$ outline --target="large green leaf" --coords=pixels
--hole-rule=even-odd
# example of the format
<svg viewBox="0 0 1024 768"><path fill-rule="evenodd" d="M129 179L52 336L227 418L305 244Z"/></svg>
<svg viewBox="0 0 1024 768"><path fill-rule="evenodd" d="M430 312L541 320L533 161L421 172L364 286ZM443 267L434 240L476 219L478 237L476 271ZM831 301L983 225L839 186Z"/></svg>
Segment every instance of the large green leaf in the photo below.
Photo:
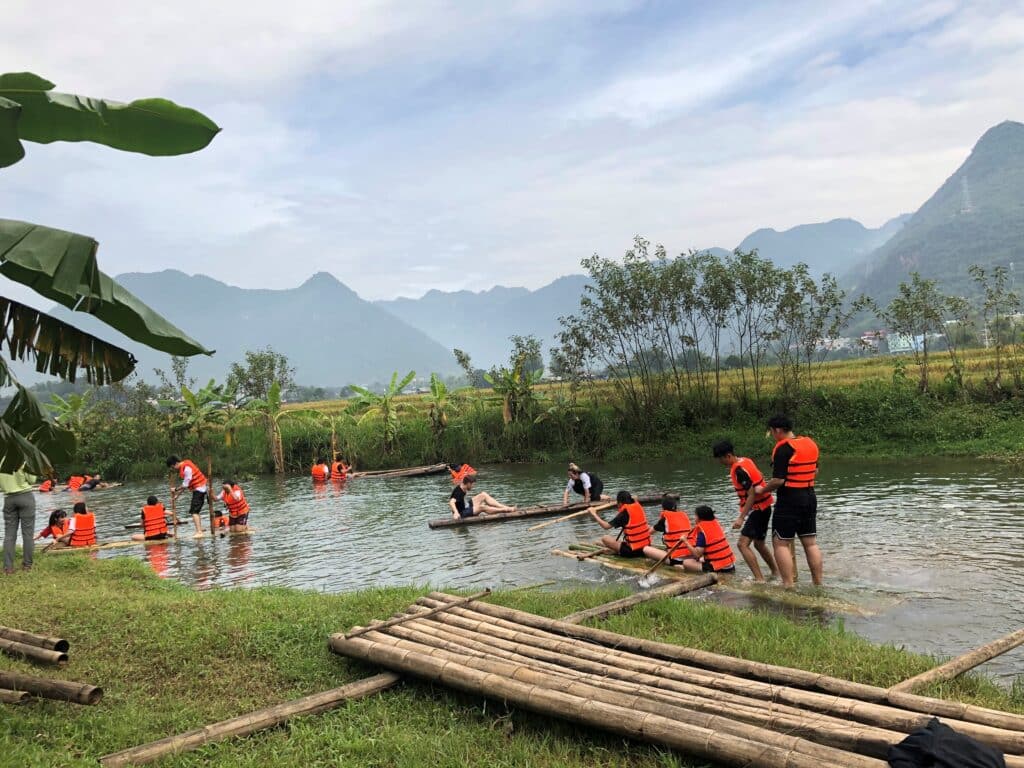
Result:
<svg viewBox="0 0 1024 768"><path fill-rule="evenodd" d="M12 473L24 466L29 472L39 475L48 475L52 470L52 465L43 453L0 417L0 472Z"/></svg>
<svg viewBox="0 0 1024 768"><path fill-rule="evenodd" d="M76 380L79 367L85 370L87 380L97 385L101 385L122 380L134 370L136 359L127 351L95 337L38 310L0 296L0 330L10 358L18 360L34 360L37 372L53 375L72 382Z"/></svg>
<svg viewBox="0 0 1024 768"><path fill-rule="evenodd" d="M77 445L73 432L59 427L45 415L42 405L31 392L19 384L16 394L2 415L3 421L29 441L46 456L49 463L69 461L73 456ZM35 474L43 474L44 467L32 467Z"/></svg>
<svg viewBox="0 0 1024 768"><path fill-rule="evenodd" d="M208 145L221 128L201 113L164 99L145 99L124 103L54 92L54 84L32 73L8 73L0 76L0 96L21 105L22 109L17 125L17 135L23 140L44 143L59 141L90 141L121 150L156 156L185 154L199 150Z"/></svg>
<svg viewBox="0 0 1024 768"><path fill-rule="evenodd" d="M8 99L0 97L0 167L6 167L14 164L24 157L25 151L18 138L18 121L21 111L21 105Z"/></svg>
<svg viewBox="0 0 1024 768"><path fill-rule="evenodd" d="M99 243L86 236L19 221L0 219L0 274L30 287L38 293L70 309L91 314L130 338L158 350L181 356L213 353L166 320L97 268L95 254Z"/></svg>

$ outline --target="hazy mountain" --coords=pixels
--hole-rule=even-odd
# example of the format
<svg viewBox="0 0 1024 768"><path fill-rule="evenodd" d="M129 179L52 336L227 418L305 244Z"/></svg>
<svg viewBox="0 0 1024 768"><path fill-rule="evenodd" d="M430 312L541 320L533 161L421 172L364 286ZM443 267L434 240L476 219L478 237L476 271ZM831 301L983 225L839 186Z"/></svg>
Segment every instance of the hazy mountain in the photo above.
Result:
<svg viewBox="0 0 1024 768"><path fill-rule="evenodd" d="M316 273L298 288L282 290L236 288L202 275L189 276L173 269L155 273L127 273L116 278L120 284L209 348L217 350L213 357L199 356L192 358L190 372L203 382L210 377L223 378L231 362L243 360L245 351L270 346L286 355L295 368L298 382L309 385L363 384L386 380L395 369L403 373L412 369L425 378L432 372L451 373L458 369L450 350L360 296L327 273ZM134 343L85 314L57 308L52 313L129 350L140 360L137 370L146 380L153 380L153 367L169 370L169 357Z"/></svg>
<svg viewBox="0 0 1024 768"><path fill-rule="evenodd" d="M892 297L899 282L906 279L910 271L916 270L925 277L937 279L946 291L969 294L976 292L966 269L972 264L986 266L1024 264L1024 124L1006 121L988 130L977 143L966 161L908 221L894 237L878 249L847 281L857 291L862 291L883 302Z"/></svg>

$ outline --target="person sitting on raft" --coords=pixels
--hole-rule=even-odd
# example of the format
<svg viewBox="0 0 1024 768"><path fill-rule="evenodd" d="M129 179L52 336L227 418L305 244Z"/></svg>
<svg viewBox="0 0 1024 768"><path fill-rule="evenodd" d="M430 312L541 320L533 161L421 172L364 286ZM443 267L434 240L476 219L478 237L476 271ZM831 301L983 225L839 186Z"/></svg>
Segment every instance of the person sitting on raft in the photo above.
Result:
<svg viewBox="0 0 1024 768"><path fill-rule="evenodd" d="M476 480L476 475L466 475L452 491L448 503L454 519L466 518L478 515L483 515L516 511L517 507L504 505L485 492L478 493L474 496L470 496Z"/></svg>
<svg viewBox="0 0 1024 768"><path fill-rule="evenodd" d="M234 480L226 479L222 485L222 491L217 497L229 511L229 529L231 533L240 533L248 530L247 524L250 511L244 492Z"/></svg>
<svg viewBox="0 0 1024 768"><path fill-rule="evenodd" d="M687 537L685 546L689 551L681 565L688 572L698 572L735 573L735 558L727 538L711 507L702 505L695 508L696 522Z"/></svg>
<svg viewBox="0 0 1024 768"><path fill-rule="evenodd" d="M316 482L326 481L330 476L330 468L322 458L317 458L311 469L311 473L312 479Z"/></svg>
<svg viewBox="0 0 1024 768"><path fill-rule="evenodd" d="M563 505L568 505L570 490L582 495L584 503L589 503L600 500L607 500L611 498L606 495L602 495L603 483L595 474L584 472L574 463L569 463L568 474L569 479L563 495Z"/></svg>
<svg viewBox="0 0 1024 768"><path fill-rule="evenodd" d="M664 549L652 546L644 547L644 555L654 560L660 560L671 552L671 555L667 562L670 565L682 565L684 560L691 553L684 542L691 529L691 521L686 511L678 509L678 498L671 494L665 494L662 498L662 510L659 519L652 529L663 534L662 539Z"/></svg>
<svg viewBox="0 0 1024 768"><path fill-rule="evenodd" d="M97 543L95 514L88 510L85 502L76 502L73 508L73 516L65 533L61 538L57 540L57 544L75 547L93 546Z"/></svg>
<svg viewBox="0 0 1024 768"><path fill-rule="evenodd" d="M69 530L70 523L63 509L56 509L51 514L49 518L48 526L38 533L34 538L36 540L52 537L55 542L67 534Z"/></svg>
<svg viewBox="0 0 1024 768"><path fill-rule="evenodd" d="M467 463L460 464L449 464L448 466L453 484L459 484L467 475L477 475L477 471L472 466Z"/></svg>
<svg viewBox="0 0 1024 768"><path fill-rule="evenodd" d="M606 535L601 538L601 545L623 557L643 557L645 549L651 544L651 530L643 508L628 491L620 491L617 495L618 514L609 524L591 508L589 513L599 525L606 530L617 528L623 529L618 538Z"/></svg>
<svg viewBox="0 0 1024 768"><path fill-rule="evenodd" d="M147 499L146 505L142 508L140 516L142 533L132 535L132 541L147 541L168 539L174 536L168 531L167 518L167 512L164 506L156 497L151 495Z"/></svg>

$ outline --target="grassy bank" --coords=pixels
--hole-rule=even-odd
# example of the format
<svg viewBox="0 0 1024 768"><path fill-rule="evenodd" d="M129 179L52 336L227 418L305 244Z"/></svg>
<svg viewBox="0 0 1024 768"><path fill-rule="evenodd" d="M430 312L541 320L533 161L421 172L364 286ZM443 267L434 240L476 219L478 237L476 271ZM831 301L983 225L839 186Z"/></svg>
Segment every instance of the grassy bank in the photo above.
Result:
<svg viewBox="0 0 1024 768"><path fill-rule="evenodd" d="M0 718L0 751L6 766L93 766L100 755L367 676L373 670L330 653L325 642L329 633L393 613L425 590L415 588L372 590L338 596L282 589L226 590L198 593L156 578L143 564L131 559L40 558L35 571L4 578L0 623L67 637L71 642L71 665L54 675L103 685L106 699L94 708L39 700L19 708L5 707ZM167 760L162 765L264 767L269 765L338 766L666 766L698 766L678 755L506 708L500 704L413 681L397 688L319 716L296 720L286 727ZM929 668L931 661L890 647L880 648L841 630L797 625L777 616L745 613L683 600L661 600L601 624L617 631L818 671L885 686ZM494 601L554 617L623 595L623 589L606 588L552 593L530 591L495 595ZM1008 695L983 679L969 678L931 692L990 707L1024 709L1024 698ZM33 672L30 666L0 656L0 668Z"/></svg>

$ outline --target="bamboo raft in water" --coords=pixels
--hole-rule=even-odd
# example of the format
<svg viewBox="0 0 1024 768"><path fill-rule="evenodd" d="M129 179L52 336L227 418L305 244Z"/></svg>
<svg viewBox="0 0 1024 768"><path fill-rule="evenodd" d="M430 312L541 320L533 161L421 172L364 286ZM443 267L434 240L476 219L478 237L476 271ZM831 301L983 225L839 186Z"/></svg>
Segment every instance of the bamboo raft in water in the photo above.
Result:
<svg viewBox="0 0 1024 768"><path fill-rule="evenodd" d="M1024 716L883 689L795 669L784 668L618 634L440 593L433 593L405 610L406 622L385 627L375 623L359 637L332 634L329 645L335 652L470 693L510 703L528 710L660 745L719 764L768 768L885 768L887 750L939 714L948 726L1006 753L1009 768L1024 768Z"/></svg>
<svg viewBox="0 0 1024 768"><path fill-rule="evenodd" d="M183 534L176 538L172 536L164 539L146 540L139 541L133 540L121 540L82 547L72 547L68 546L62 547L47 548L41 551L49 553L91 552L122 548L138 545L148 546L166 544L185 541L196 541L204 539L210 535L205 530L202 537ZM215 535L211 538L230 536L245 536L254 534L258 529L250 529L246 531L236 532L226 531Z"/></svg>
<svg viewBox="0 0 1024 768"><path fill-rule="evenodd" d="M514 512L477 515L466 518L454 519L450 517L432 520L428 522L428 528L434 529L464 526L568 513L585 510L589 506L595 505L601 502L578 502L566 505L544 505L525 507ZM660 505L664 492L656 492L635 497L637 502L645 506Z"/></svg>
<svg viewBox="0 0 1024 768"><path fill-rule="evenodd" d="M391 470L359 471L348 473L347 479L360 478L369 478L382 479L404 477L415 477L435 475L444 473L449 471L448 465L443 463Z"/></svg>

